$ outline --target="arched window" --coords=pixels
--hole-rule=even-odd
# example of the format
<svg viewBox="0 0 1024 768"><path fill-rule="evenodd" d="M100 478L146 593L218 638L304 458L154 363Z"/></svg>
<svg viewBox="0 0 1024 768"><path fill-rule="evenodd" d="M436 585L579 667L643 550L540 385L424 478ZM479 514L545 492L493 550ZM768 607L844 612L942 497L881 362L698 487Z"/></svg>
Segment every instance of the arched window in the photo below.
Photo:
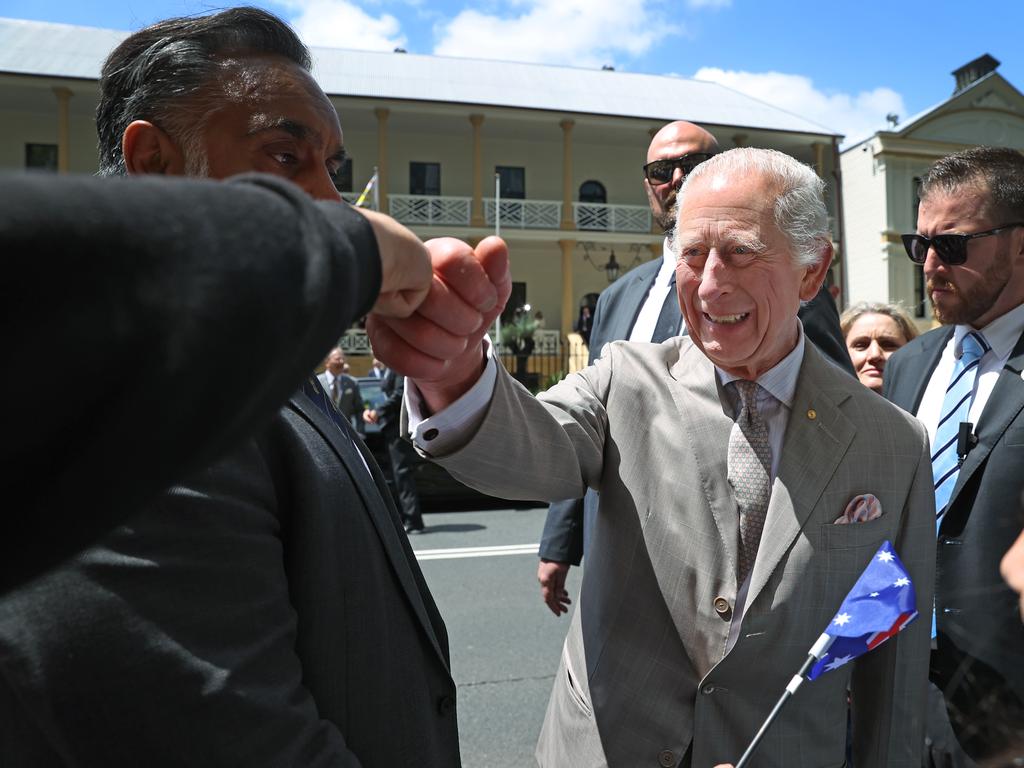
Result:
<svg viewBox="0 0 1024 768"><path fill-rule="evenodd" d="M579 192L579 202L586 203L599 203L603 204L607 202L607 197L604 185L598 181L594 180L589 180L580 185Z"/></svg>

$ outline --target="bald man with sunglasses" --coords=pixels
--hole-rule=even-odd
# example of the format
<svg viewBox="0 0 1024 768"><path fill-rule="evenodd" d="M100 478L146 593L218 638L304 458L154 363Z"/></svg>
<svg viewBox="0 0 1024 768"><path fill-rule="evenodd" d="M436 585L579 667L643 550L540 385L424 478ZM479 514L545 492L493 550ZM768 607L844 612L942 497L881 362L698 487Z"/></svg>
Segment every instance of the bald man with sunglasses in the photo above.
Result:
<svg viewBox="0 0 1024 768"><path fill-rule="evenodd" d="M932 691L924 765L959 768L983 762L1013 743L1024 743L1024 632L1015 594L1000 578L999 562L1022 527L1015 503L1024 488L1024 233L1024 155L1012 149L977 147L939 159L921 180L917 233L902 236L909 258L923 267L935 319L943 325L911 342L892 356L886 367L883 395L920 418L930 432L936 503L937 563L936 605L931 666Z"/></svg>

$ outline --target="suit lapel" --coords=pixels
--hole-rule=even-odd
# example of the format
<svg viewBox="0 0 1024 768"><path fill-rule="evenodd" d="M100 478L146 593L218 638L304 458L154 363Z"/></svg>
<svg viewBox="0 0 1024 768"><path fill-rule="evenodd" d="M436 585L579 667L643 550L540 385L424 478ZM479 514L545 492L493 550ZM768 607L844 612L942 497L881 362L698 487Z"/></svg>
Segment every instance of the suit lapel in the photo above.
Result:
<svg viewBox="0 0 1024 768"><path fill-rule="evenodd" d="M752 572L747 605L752 605L800 533L828 482L834 475L856 432L854 425L837 407L849 397L849 381L839 379L847 375L826 362L812 344L807 342L783 444L783 453L774 485L756 562Z"/></svg>
<svg viewBox="0 0 1024 768"><path fill-rule="evenodd" d="M949 508L952 509L960 492L973 475L984 463L995 444L1009 425L1024 408L1024 383L1020 374L1024 368L1024 334L1019 339L1006 364L1002 370L982 413L976 431L978 442L965 459L949 502Z"/></svg>
<svg viewBox="0 0 1024 768"><path fill-rule="evenodd" d="M361 498L366 512L376 529L384 550L414 612L419 619L443 665L447 669L447 661L438 641L437 632L430 619L412 564L414 555L401 528L397 512L388 500L390 493L375 461L364 446L357 448L361 442L344 421L341 428L327 417L307 396L298 391L288 402L322 436L339 458Z"/></svg>
<svg viewBox="0 0 1024 768"><path fill-rule="evenodd" d="M601 335L607 339L613 340L622 339L628 339L652 282L658 271L651 275L645 270L640 274L634 274L631 281L622 292L621 298L613 314L608 332Z"/></svg>

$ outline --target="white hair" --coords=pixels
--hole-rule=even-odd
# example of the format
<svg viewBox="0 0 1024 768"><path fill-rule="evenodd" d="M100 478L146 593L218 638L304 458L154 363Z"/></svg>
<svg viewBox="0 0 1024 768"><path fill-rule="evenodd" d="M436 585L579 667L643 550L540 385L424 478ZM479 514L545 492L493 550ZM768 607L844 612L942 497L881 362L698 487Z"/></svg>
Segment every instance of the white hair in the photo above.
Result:
<svg viewBox="0 0 1024 768"><path fill-rule="evenodd" d="M811 266L819 264L827 250L823 246L831 240L824 197L825 184L813 170L790 156L776 150L744 147L729 150L715 156L694 168L687 176L677 195L677 230L679 213L688 188L694 181L703 177L737 178L755 172L768 179L770 188L777 195L774 206L774 221L780 231L786 235L792 247L794 259L799 266Z"/></svg>

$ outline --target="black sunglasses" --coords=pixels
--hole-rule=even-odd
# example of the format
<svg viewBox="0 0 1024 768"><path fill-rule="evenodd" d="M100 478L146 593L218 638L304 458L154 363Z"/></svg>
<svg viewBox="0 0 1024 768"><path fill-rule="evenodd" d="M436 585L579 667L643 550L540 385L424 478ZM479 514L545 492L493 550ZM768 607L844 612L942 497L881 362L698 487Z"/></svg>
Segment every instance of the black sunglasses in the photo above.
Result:
<svg viewBox="0 0 1024 768"><path fill-rule="evenodd" d="M977 238L987 237L1014 228L1024 226L1024 222L1005 225L986 231L970 234L942 234L929 237L917 234L903 234L901 237L909 258L916 264L924 264L926 260L929 249L934 248L940 260L948 265L960 265L966 263L968 241Z"/></svg>
<svg viewBox="0 0 1024 768"><path fill-rule="evenodd" d="M714 156L714 153L693 153L673 158L655 160L644 165L643 169L646 178L650 184L664 184L672 181L676 167L682 170L684 178L700 164Z"/></svg>

